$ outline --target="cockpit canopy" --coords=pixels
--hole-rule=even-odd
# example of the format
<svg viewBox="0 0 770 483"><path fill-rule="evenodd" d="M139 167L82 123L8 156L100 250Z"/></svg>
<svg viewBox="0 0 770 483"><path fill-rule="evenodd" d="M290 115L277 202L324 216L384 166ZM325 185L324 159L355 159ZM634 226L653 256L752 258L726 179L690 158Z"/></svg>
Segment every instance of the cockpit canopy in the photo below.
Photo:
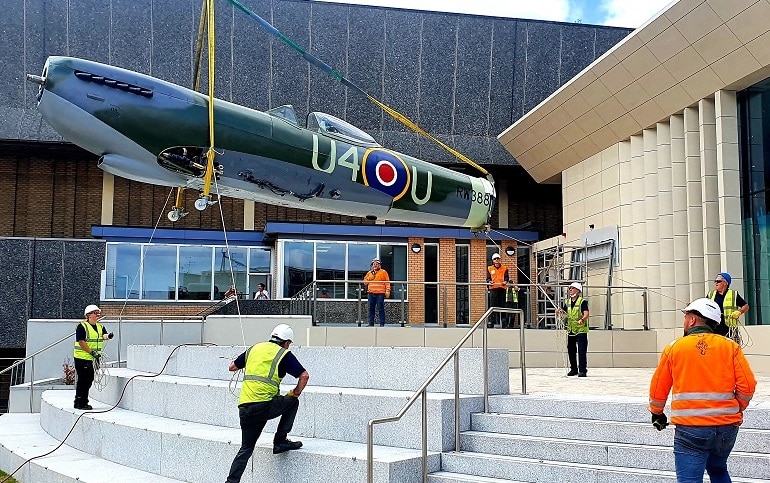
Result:
<svg viewBox="0 0 770 483"><path fill-rule="evenodd" d="M319 132L344 141L375 146L379 146L372 136L347 122L329 114L318 112L308 113L306 127L309 131ZM283 119L295 125L299 125L297 120L296 113L292 105L284 105L268 110L267 114L277 118Z"/></svg>

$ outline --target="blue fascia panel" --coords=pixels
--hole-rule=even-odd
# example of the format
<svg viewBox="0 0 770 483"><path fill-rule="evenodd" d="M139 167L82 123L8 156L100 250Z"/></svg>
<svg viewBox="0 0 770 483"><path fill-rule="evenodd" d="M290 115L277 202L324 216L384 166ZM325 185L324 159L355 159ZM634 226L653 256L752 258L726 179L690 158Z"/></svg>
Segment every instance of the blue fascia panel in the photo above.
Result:
<svg viewBox="0 0 770 483"><path fill-rule="evenodd" d="M147 243L151 241L155 243L188 244L200 244L225 245L224 232L215 230L170 229L168 228L158 229L153 232L152 228L122 227L99 225L92 225L92 236L111 242L115 241L139 243ZM227 240L228 244L243 246L265 246L263 232L251 231L234 231L227 233Z"/></svg>

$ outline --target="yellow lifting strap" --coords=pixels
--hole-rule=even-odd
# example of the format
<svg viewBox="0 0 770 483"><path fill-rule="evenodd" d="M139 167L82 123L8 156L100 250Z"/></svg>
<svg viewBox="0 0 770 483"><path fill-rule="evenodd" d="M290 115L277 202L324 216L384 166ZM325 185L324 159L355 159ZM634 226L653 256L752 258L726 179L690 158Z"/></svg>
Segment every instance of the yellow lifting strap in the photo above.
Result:
<svg viewBox="0 0 770 483"><path fill-rule="evenodd" d="M215 47L214 10L214 0L203 0L206 4L207 25L208 39L208 99L209 97L208 108L209 142L209 148L206 155L208 161L204 178L203 198L209 199L211 184L213 173L213 164L215 155L214 146L214 82Z"/></svg>
<svg viewBox="0 0 770 483"><path fill-rule="evenodd" d="M371 95L366 94L370 101L378 106L397 120L417 133L436 143L450 153L478 170L485 175L489 172L461 153L452 148L430 134L401 113L383 103Z"/></svg>

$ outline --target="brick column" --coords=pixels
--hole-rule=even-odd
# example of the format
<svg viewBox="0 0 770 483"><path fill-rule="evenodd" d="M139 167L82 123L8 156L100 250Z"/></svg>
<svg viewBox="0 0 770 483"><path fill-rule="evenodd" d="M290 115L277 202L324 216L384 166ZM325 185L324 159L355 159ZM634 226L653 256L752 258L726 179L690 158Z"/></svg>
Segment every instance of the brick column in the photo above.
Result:
<svg viewBox="0 0 770 483"><path fill-rule="evenodd" d="M424 270L424 238L409 238L407 245L407 281L424 282L425 279ZM407 320L410 325L424 325L425 321L425 292L423 284L408 284L408 313ZM412 244L416 243L423 247L419 253L415 254L411 249Z"/></svg>
<svg viewBox="0 0 770 483"><path fill-rule="evenodd" d="M470 239L470 275L469 279L472 284L470 287L470 324L474 324L484 313L487 309L487 290L485 285L488 262L486 255L486 240L482 238Z"/></svg>
<svg viewBox="0 0 770 483"><path fill-rule="evenodd" d="M456 282L457 278L456 273L456 256L455 239L439 239L439 281ZM452 284L439 284L439 321L444 322L448 325L456 325L456 285ZM446 320L444 320L444 307L446 304Z"/></svg>

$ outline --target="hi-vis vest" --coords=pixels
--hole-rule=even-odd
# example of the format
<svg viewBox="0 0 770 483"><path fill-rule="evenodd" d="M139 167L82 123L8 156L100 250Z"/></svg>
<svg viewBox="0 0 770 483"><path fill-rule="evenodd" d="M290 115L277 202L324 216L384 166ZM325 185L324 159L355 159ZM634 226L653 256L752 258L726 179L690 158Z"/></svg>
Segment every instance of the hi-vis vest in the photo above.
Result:
<svg viewBox="0 0 770 483"><path fill-rule="evenodd" d="M489 278L491 282L490 289L495 290L506 289L505 275L507 272L507 267L501 264L502 265L498 268L493 265L488 266Z"/></svg>
<svg viewBox="0 0 770 483"><path fill-rule="evenodd" d="M653 413L659 414L663 411L670 390L671 396L671 423L692 426L712 426L742 423L742 412L748 405L755 391L756 380L739 345L728 338L712 333L710 329L695 326L683 337L671 343L663 350L658 367L650 383L649 408Z"/></svg>
<svg viewBox="0 0 770 483"><path fill-rule="evenodd" d="M736 304L737 300L736 293L732 289L728 289L725 293L724 298L722 304L723 315L721 323L724 323L728 320L731 313L738 309ZM715 299L717 292L715 291L710 291L707 297L713 301Z"/></svg>
<svg viewBox="0 0 770 483"><path fill-rule="evenodd" d="M289 351L272 342L262 342L251 347L246 353L246 364L244 370L244 378L238 404L268 401L279 394L279 387L282 379L278 373L278 365Z"/></svg>
<svg viewBox="0 0 770 483"><path fill-rule="evenodd" d="M518 289L517 291L515 287L509 287L507 291L506 298L506 302L517 303L518 303Z"/></svg>
<svg viewBox="0 0 770 483"><path fill-rule="evenodd" d="M570 306L572 300L567 300L567 316L566 325L569 332L573 334L588 333L589 329L587 319L582 326L579 323L583 316L581 309L582 304L584 299L580 296L578 296L575 301L574 305Z"/></svg>
<svg viewBox="0 0 770 483"><path fill-rule="evenodd" d="M102 325L98 323L94 327L86 321L80 323L85 328L86 336L85 342L91 351L96 350L101 351L104 342L102 335L103 330ZM89 352L83 351L76 339L74 349L74 358L89 360L93 360L93 358Z"/></svg>
<svg viewBox="0 0 770 483"><path fill-rule="evenodd" d="M390 286L388 273L383 269L378 269L373 275L371 270L366 273L364 280L369 283L366 284L368 293L377 294L384 294L390 290Z"/></svg>

